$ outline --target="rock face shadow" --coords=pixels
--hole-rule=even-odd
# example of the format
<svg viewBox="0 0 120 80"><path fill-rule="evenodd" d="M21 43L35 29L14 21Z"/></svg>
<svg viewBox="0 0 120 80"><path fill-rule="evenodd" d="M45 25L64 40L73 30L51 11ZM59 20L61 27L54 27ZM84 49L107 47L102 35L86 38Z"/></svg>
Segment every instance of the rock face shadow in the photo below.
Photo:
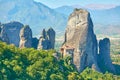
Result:
<svg viewBox="0 0 120 80"><path fill-rule="evenodd" d="M117 64L113 64L114 68L115 66L116 73L113 74L117 75L120 75L120 63L119 65Z"/></svg>

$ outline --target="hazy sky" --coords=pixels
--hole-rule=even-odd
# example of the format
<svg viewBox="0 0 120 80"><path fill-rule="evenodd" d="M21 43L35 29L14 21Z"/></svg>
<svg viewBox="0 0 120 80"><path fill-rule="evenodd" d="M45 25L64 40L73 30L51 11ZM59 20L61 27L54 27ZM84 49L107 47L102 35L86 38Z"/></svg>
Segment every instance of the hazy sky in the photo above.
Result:
<svg viewBox="0 0 120 80"><path fill-rule="evenodd" d="M61 7L59 6L68 5L77 5L84 6L92 4L106 5L110 6L111 5L120 5L120 0L36 0L34 1L40 2L52 8Z"/></svg>

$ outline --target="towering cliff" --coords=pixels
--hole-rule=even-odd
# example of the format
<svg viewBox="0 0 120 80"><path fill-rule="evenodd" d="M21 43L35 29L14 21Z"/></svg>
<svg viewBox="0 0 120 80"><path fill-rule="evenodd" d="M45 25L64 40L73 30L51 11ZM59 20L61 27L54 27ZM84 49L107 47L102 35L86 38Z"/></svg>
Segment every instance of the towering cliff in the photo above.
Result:
<svg viewBox="0 0 120 80"><path fill-rule="evenodd" d="M39 39L38 49L44 49L45 50L54 49L55 41L55 32L51 27L50 30L49 28L47 32L45 29L43 29L41 37Z"/></svg>
<svg viewBox="0 0 120 80"><path fill-rule="evenodd" d="M19 47L22 48L27 47L28 48L32 47L32 32L29 26L27 25L23 27L20 31L20 42Z"/></svg>
<svg viewBox="0 0 120 80"><path fill-rule="evenodd" d="M99 41L99 52L98 56L97 60L98 58L98 63L101 70L101 71L105 73L107 71L116 73L114 72L116 72L111 60L110 55L110 40L108 38L104 38L104 39Z"/></svg>
<svg viewBox="0 0 120 80"><path fill-rule="evenodd" d="M93 24L91 19L90 14L88 11L81 9L75 9L73 13L70 16L67 24L67 28L65 34L65 41L62 47L63 54L65 55L66 54L72 54L73 59L73 63L76 67L79 72L83 71L86 67L90 67L95 69L98 70L99 70L97 63L97 59L96 58L98 49L97 51L97 44L96 35L94 33L93 28ZM65 52L67 53L64 53Z"/></svg>
<svg viewBox="0 0 120 80"><path fill-rule="evenodd" d="M49 48L54 49L55 41L55 31L51 28L49 28L47 32L48 38L48 39L50 42Z"/></svg>
<svg viewBox="0 0 120 80"><path fill-rule="evenodd" d="M2 41L7 42L5 43L13 44L18 47L19 45L20 38L19 37L20 29L22 28L23 24L18 22L9 22L11 23L1 24L1 31L0 36Z"/></svg>

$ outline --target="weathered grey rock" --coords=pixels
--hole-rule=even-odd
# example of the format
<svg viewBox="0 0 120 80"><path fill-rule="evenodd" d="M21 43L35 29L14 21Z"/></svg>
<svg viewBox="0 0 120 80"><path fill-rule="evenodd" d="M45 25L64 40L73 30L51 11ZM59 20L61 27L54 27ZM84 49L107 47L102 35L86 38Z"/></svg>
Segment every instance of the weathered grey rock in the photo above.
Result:
<svg viewBox="0 0 120 80"><path fill-rule="evenodd" d="M48 40L47 35L45 29L43 29L41 36L39 39L38 48L36 49L42 49L47 50L48 48L47 44L48 46Z"/></svg>
<svg viewBox="0 0 120 80"><path fill-rule="evenodd" d="M22 27L24 25L18 22L9 22L11 23L1 24L1 34L0 34L1 36L1 40L7 43L12 44L13 44L18 47L19 45L20 37L19 36L20 30Z"/></svg>
<svg viewBox="0 0 120 80"><path fill-rule="evenodd" d="M49 29L47 30L49 31L45 31L45 29L43 29L41 37L39 39L38 49L49 50L50 49L54 49L55 41L55 31L51 28Z"/></svg>
<svg viewBox="0 0 120 80"><path fill-rule="evenodd" d="M63 55L68 54L72 54L73 59L73 63L76 67L79 72L83 71L86 67L94 68L93 67L93 65L96 70L99 70L97 63L97 59L96 58L98 49L97 51L97 44L96 35L94 33L93 28L93 24L88 11L81 9L75 9L73 13L70 16L67 24L67 28L65 34L65 41L62 48L62 53Z"/></svg>
<svg viewBox="0 0 120 80"><path fill-rule="evenodd" d="M104 39L99 41L99 48L98 61L99 66L102 72L105 73L106 71L113 72L115 73L115 69L112 63L110 56L110 42L109 38L104 38Z"/></svg>
<svg viewBox="0 0 120 80"><path fill-rule="evenodd" d="M51 28L49 28L47 32L48 38L48 39L50 42L49 48L54 49L55 41L55 31Z"/></svg>
<svg viewBox="0 0 120 80"><path fill-rule="evenodd" d="M20 42L19 47L21 48L28 47L26 48L31 48L32 46L32 32L29 26L27 25L23 27L20 31Z"/></svg>
<svg viewBox="0 0 120 80"><path fill-rule="evenodd" d="M11 43L9 41L9 39L5 31L5 27L1 26L0 36L0 40L7 43L7 44Z"/></svg>
<svg viewBox="0 0 120 80"><path fill-rule="evenodd" d="M48 39L47 36L46 30L44 29L43 28L42 34L41 34L44 39Z"/></svg>
<svg viewBox="0 0 120 80"><path fill-rule="evenodd" d="M38 47L38 49L48 50L50 48L48 46L50 42L48 41L50 40L45 39L42 37L40 37Z"/></svg>

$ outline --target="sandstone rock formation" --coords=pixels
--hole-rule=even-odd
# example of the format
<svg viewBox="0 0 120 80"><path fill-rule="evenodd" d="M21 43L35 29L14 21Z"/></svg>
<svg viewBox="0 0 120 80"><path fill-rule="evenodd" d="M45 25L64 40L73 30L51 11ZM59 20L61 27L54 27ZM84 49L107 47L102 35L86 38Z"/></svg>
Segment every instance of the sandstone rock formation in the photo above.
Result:
<svg viewBox="0 0 120 80"><path fill-rule="evenodd" d="M12 44L13 44L18 47L19 45L20 38L19 37L20 30L22 27L24 25L18 22L9 22L11 23L1 24L1 32L0 37L1 35L1 40L7 43Z"/></svg>
<svg viewBox="0 0 120 80"><path fill-rule="evenodd" d="M20 31L20 40L19 47L22 48L27 47L28 48L32 47L32 32L29 26L27 25L23 27Z"/></svg>
<svg viewBox="0 0 120 80"><path fill-rule="evenodd" d="M45 29L43 29L41 37L39 39L38 49L49 50L50 49L54 49L55 39L55 31L51 28L49 29L47 30L49 31L45 31Z"/></svg>
<svg viewBox="0 0 120 80"><path fill-rule="evenodd" d="M105 73L106 71L113 72L115 73L115 69L112 63L110 56L110 40L108 38L104 38L104 39L99 41L99 48L98 61L99 66L101 70L101 71Z"/></svg>
<svg viewBox="0 0 120 80"><path fill-rule="evenodd" d="M73 59L73 63L76 67L79 72L83 71L86 67L91 67L92 69L93 65L95 69L98 70L99 70L97 63L97 59L96 58L98 50L97 49L97 44L96 35L94 33L93 28L93 24L91 19L90 14L88 11L81 9L75 9L73 13L70 16L68 20L67 27L65 34L65 42L63 44L62 49L62 53L65 54L72 54ZM67 53L64 53L65 52Z"/></svg>

